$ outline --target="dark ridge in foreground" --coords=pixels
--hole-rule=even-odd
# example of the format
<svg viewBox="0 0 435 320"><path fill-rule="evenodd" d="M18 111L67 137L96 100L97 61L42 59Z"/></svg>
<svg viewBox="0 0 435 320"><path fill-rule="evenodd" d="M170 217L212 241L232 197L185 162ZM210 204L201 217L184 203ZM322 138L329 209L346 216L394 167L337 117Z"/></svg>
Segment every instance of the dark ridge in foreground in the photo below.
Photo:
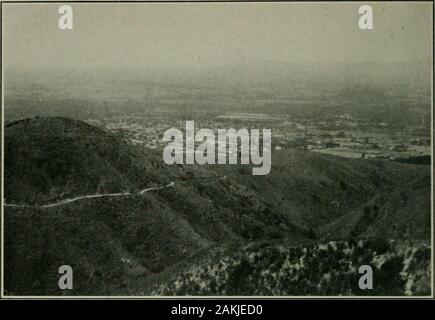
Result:
<svg viewBox="0 0 435 320"><path fill-rule="evenodd" d="M5 287L7 295L121 295L154 294L232 294L236 295L269 294L329 294L343 288L342 294L356 294L350 287L326 283L317 289L312 286L314 267L321 261L321 272L354 281L341 265L380 255L379 251L363 246L349 255L347 244L328 254L337 255L337 259L325 256L323 250L305 267L298 269L300 277L289 276L291 286L311 288L297 292L266 277L268 265L277 264L275 272L283 267L287 258L279 252L289 250L292 259L307 257L306 250L338 240L342 243L382 239L398 241L400 248L414 248L421 253L410 275L419 289L411 290L401 282L392 289L384 286L376 294L426 294L427 264L431 261L426 249L430 238L430 167L379 160L347 159L294 149L274 153L271 173L266 176L251 176L251 167L243 165L210 166L164 165L161 154L129 145L114 136L83 122L64 118L34 118L5 127L5 203L45 204L86 194L130 192L130 197L94 198L49 208L19 208L5 207ZM388 273L379 266L386 283L398 278L408 260L405 249L398 250L396 244L384 246L399 257ZM64 264L72 265L75 277L74 290L70 292L58 289L58 267ZM139 190L168 184L177 181L173 187L136 195ZM235 273L229 279L221 267L217 268L218 261L228 262ZM241 273L246 274L246 283L257 283L258 290L236 282ZM272 255L264 261L254 257ZM246 256L242 248L250 248ZM212 270L221 270L223 274L217 274Z"/></svg>

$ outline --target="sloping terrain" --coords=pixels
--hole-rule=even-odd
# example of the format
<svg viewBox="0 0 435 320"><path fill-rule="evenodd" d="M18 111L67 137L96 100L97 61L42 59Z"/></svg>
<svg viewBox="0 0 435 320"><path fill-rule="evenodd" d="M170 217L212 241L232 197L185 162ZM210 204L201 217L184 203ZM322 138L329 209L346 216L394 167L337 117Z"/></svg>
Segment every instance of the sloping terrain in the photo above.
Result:
<svg viewBox="0 0 435 320"><path fill-rule="evenodd" d="M430 247L422 241L408 242L376 239L368 240L332 241L317 245L292 247L267 243L248 246L232 252L220 259L210 256L201 263L192 265L185 270L173 274L163 283L154 285L152 295L216 295L225 296L246 295L269 296L290 296L304 295L308 296L337 295L363 296L368 295L398 296L403 295L420 295L431 296L430 280ZM357 284L361 275L358 271L361 265L370 265L373 270L373 290L361 290Z"/></svg>
<svg viewBox="0 0 435 320"><path fill-rule="evenodd" d="M429 195L431 180L429 174L425 176L417 178L396 187L389 193L380 193L359 207L340 217L336 220L329 224L322 226L320 232L325 238L348 239L352 237L369 238L378 238L401 239L413 240L418 239L430 239L431 233L430 199Z"/></svg>
<svg viewBox="0 0 435 320"><path fill-rule="evenodd" d="M44 203L74 195L89 194L99 192L113 192L132 189L137 187L141 184L151 184L154 178L153 171L158 162L157 154L150 154L145 157L140 156L135 149L125 144L119 139L83 122L62 118L36 118L23 120L8 124L5 129L5 186L5 194L6 202L17 203Z"/></svg>
<svg viewBox="0 0 435 320"><path fill-rule="evenodd" d="M345 241L356 238L384 238L428 241L430 234L430 171L428 166L379 161L345 159L298 150L290 150L273 154L272 172L266 176L252 176L249 166L229 166L164 166L161 154L151 150L144 151L126 144L116 137L82 122L63 118L36 118L9 124L5 129L5 197L8 204L27 204L31 207L5 207L5 288L8 295L48 295L69 294L80 295L173 293L174 276L191 273L191 268L213 265L218 261L228 259L242 248L266 241L273 243L267 247L304 248L337 239ZM57 286L58 266L70 264L74 270L74 290L63 292ZM110 193L129 191L129 196L85 199L46 209L42 205L82 195ZM145 188L165 185L174 182L173 187L140 194L136 192ZM245 288L235 287L230 294L256 294ZM272 288L262 294L296 294ZM200 294L206 291L192 290L176 291L182 294ZM428 261L426 256L421 263L422 269ZM334 261L323 266L334 268ZM332 287L321 292L331 294ZM347 254L341 253L343 259L349 258ZM225 287L226 282L216 278ZM393 225L394 229L384 232Z"/></svg>

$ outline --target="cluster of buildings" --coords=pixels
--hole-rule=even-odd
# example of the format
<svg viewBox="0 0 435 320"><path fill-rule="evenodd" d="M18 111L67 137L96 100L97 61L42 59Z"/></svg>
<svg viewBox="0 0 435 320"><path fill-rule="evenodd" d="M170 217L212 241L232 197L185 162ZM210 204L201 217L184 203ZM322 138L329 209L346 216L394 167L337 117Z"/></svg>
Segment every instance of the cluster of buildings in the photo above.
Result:
<svg viewBox="0 0 435 320"><path fill-rule="evenodd" d="M216 135L217 129L261 129L267 128L272 130L272 148L277 151L290 148L298 148L345 157L369 159L370 158L380 158L393 159L426 156L431 154L431 145L430 136L410 129L405 132L390 127L388 123L383 122L373 123L355 119L350 114L346 114L314 123L311 119L304 120L290 121L288 115L282 116L269 116L264 114L232 113L212 117L206 113L196 115L195 127L212 129ZM99 120L89 119L89 123L100 126L111 132L121 136L124 140L132 144L154 149L163 149L167 144L162 138L165 131L169 128L176 128L183 130L186 120L167 113L154 113L151 117L140 115L135 115L113 119L105 118ZM238 146L237 152L245 151Z"/></svg>

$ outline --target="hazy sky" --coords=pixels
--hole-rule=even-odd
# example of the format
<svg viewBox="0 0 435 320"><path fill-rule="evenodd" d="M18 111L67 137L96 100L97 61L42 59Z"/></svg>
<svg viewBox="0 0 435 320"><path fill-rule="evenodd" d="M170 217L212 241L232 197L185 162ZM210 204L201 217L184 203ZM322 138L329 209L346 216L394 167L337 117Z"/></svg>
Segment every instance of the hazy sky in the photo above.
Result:
<svg viewBox="0 0 435 320"><path fill-rule="evenodd" d="M374 30L363 31L358 28L358 8L362 3L338 3L239 3L101 4L71 4L74 11L74 30L60 30L57 23L60 15L57 11L61 4L3 4L3 45L5 66L97 67L116 66L167 67L194 67L271 62L359 62L366 61L393 62L424 60L429 61L432 56L432 3L371 3L374 11Z"/></svg>

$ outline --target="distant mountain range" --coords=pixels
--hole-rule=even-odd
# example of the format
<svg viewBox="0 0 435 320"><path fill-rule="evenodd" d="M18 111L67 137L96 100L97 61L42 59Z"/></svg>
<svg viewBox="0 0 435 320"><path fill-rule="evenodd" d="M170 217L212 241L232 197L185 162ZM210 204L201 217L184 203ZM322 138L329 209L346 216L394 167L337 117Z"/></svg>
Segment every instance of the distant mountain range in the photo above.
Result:
<svg viewBox="0 0 435 320"><path fill-rule="evenodd" d="M386 270L380 263L378 272L383 279L375 294L428 294L427 280L430 261L430 167L382 160L347 159L294 149L272 153L272 170L268 176L252 176L248 165L207 166L187 165L166 166L160 153L153 150L143 150L126 144L117 137L78 120L57 117L28 119L9 123L5 129L5 203L30 207L5 207L5 287L7 295L59 295L57 267L64 264L72 265L74 272L74 290L65 294L84 295L213 294L296 294L290 287L280 284L273 290L274 281L260 281L266 272L277 272L298 256L311 257L300 277L292 278L292 284L303 289L305 282L310 283L300 294L359 294L348 273L366 258L373 261L382 256L386 262L396 258ZM312 260L315 248L332 242L344 244L326 254L338 253L323 260L321 271L329 274L322 288L312 284L316 260ZM46 204L84 195L127 192L129 196L85 199L54 207L42 208ZM255 290L236 279L241 272L247 276L246 281L256 283ZM172 187L139 194L141 189L168 185L173 183ZM404 260L417 253L418 263L409 268ZM281 264L271 271L269 262ZM349 268L340 267L336 264L348 263ZM400 276L405 267L409 276ZM220 261L229 267L217 267ZM353 256L346 250L351 247Z"/></svg>

